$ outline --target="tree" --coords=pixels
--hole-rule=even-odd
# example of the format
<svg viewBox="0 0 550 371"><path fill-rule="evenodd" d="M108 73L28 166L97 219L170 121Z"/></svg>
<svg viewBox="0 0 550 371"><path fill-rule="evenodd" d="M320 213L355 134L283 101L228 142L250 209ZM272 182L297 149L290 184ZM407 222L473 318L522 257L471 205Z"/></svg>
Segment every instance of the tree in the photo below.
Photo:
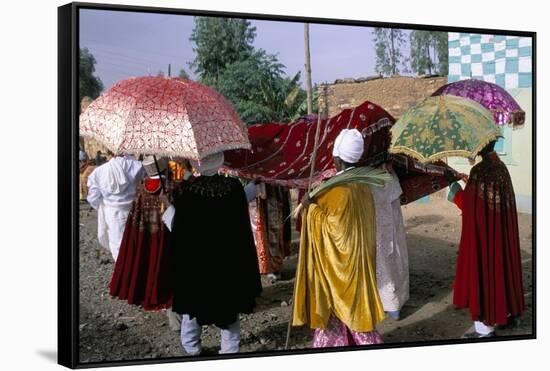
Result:
<svg viewBox="0 0 550 371"><path fill-rule="evenodd" d="M291 121L299 107L306 99L304 90L300 88L300 72L290 78L284 76L284 65L278 62L276 56L267 53L260 49L245 60L237 61L227 66L220 75L218 81L213 87L230 100L234 105L242 120L248 124L275 122L286 122Z"/></svg>
<svg viewBox="0 0 550 371"><path fill-rule="evenodd" d="M235 62L245 60L253 54L254 50L252 43L255 37L255 27L251 27L250 22L244 19L201 17L195 17L195 25L190 39L197 46L193 49L196 54L196 58L190 65L202 81L207 84L216 83L226 67Z"/></svg>
<svg viewBox="0 0 550 371"><path fill-rule="evenodd" d="M448 74L448 34L444 32L416 31L411 31L410 38L411 49L410 51L411 69L419 75L437 73L444 75Z"/></svg>
<svg viewBox="0 0 550 371"><path fill-rule="evenodd" d="M103 84L99 78L94 75L96 61L94 57L87 48L79 49L79 101L81 101L83 97L87 96L93 99L97 98L100 95L104 88Z"/></svg>
<svg viewBox="0 0 550 371"><path fill-rule="evenodd" d="M308 115L307 99L300 104L291 119L291 121L294 121L301 117ZM314 86L313 88L312 101L312 113L317 114L322 114L319 112L318 103L320 95L320 94L318 86Z"/></svg>
<svg viewBox="0 0 550 371"><path fill-rule="evenodd" d="M163 70L162 69L158 69L160 70L157 72L157 77L164 77L165 75Z"/></svg>
<svg viewBox="0 0 550 371"><path fill-rule="evenodd" d="M448 64L449 66L448 59L448 32L433 32L433 37L435 46L435 50L437 54L437 58L438 72L441 75L448 75Z"/></svg>
<svg viewBox="0 0 550 371"><path fill-rule="evenodd" d="M425 73L431 74L435 66L430 52L431 42L432 44L431 36L429 31L421 31L413 30L410 35L410 59L412 71L420 75L427 74Z"/></svg>
<svg viewBox="0 0 550 371"><path fill-rule="evenodd" d="M302 102L306 99L304 90L300 88L300 73L288 78L284 71L284 66L278 60L276 55L270 54L263 50L257 50L252 46L255 36L255 28L246 20L218 18L196 17L194 30L190 39L195 43L195 59L190 65L195 71L201 83L210 86L218 91L232 102L243 121L249 124L271 122L285 122L290 121L297 111Z"/></svg>
<svg viewBox="0 0 550 371"><path fill-rule="evenodd" d="M179 72L178 77L182 79L190 79L190 78L187 72L182 68Z"/></svg>
<svg viewBox="0 0 550 371"><path fill-rule="evenodd" d="M401 46L404 44L405 40L404 32L399 29L375 28L373 29L376 54L376 60L375 71L383 75L397 75L400 71L399 66L404 64L404 57L401 51Z"/></svg>

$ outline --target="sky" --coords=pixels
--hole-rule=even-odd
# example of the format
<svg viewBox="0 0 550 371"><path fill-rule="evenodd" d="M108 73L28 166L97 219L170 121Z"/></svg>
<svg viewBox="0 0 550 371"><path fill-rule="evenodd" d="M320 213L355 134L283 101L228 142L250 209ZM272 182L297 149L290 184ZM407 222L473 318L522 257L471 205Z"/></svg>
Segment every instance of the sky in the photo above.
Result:
<svg viewBox="0 0 550 371"><path fill-rule="evenodd" d="M181 67L193 78L195 77L188 63L194 59L193 44L189 39L194 25L193 16L159 14L117 11L92 10L82 9L80 17L80 47L89 49L97 61L95 74L101 79L106 89L116 82L132 76L155 75L161 70L166 74L171 63L172 76L177 76ZM312 83L333 82L337 79L350 77L355 78L374 75L375 58L372 28L368 27L310 24L310 45L312 76ZM292 76L301 70L301 83L305 84L304 58L304 27L302 23L251 20L252 25L256 27L256 37L253 43L254 47L263 49L272 54L276 54L280 62L285 65L287 75Z"/></svg>

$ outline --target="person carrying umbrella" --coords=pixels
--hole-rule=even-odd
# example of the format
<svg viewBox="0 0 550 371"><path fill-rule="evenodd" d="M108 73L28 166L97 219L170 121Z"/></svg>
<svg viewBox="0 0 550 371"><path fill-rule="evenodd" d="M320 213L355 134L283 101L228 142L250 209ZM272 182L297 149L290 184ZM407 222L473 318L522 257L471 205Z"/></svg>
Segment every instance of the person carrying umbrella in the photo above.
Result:
<svg viewBox="0 0 550 371"><path fill-rule="evenodd" d="M160 194L163 190L168 196L176 192L179 184L173 181L172 174L168 172L167 158L158 158L149 155L141 162L147 175L138 185L135 198L130 209L119 250L119 257L116 261L108 292L114 297L125 300L130 304L142 306L145 311L155 311L171 307L172 294L169 273L169 234L161 220L161 216L164 211L160 199Z"/></svg>
<svg viewBox="0 0 550 371"><path fill-rule="evenodd" d="M507 169L493 149L500 134L497 121L490 110L474 100L458 96L445 95L426 98L404 113L392 128L393 140L390 152L408 154L423 163L430 163L449 156L458 156L473 159L480 154L482 161L473 167L469 177L458 174L467 184L464 190L456 183L457 175L447 170L445 175L450 184L449 200L453 201L462 211L462 231L456 267L453 303L460 308L469 308L476 331L463 335L468 338L492 337L496 326L515 322L515 318L523 313L525 305L522 278L517 213L512 182ZM480 99L483 103L492 108L488 100ZM517 112L511 117L520 117Z"/></svg>
<svg viewBox="0 0 550 371"><path fill-rule="evenodd" d="M239 323L238 314L252 311L261 288L257 259L248 217L246 198L241 184L236 180L218 176L217 171L224 161L223 151L235 149L249 150L251 146L245 125L229 101L210 87L186 79L143 76L119 81L94 101L80 116L80 134L98 141L108 149L116 153L134 153L142 155L169 156L192 160L192 165L201 175L191 184L183 184L171 205L165 192L160 197L166 210L162 215L171 233L171 280L174 284L173 311L187 315L181 325L183 347L188 354L197 354L201 352L200 337L201 324L214 324L222 328L222 353L239 351ZM224 278L215 282L208 276L213 273Z"/></svg>
<svg viewBox="0 0 550 371"><path fill-rule="evenodd" d="M174 292L172 310L182 315L181 332L181 343L187 355L198 355L202 352L201 337L203 325L215 325L221 329L221 353L235 353L239 351L240 335L239 313L251 313L255 306L255 298L259 296L262 290L255 246L249 219L247 201L243 187L237 179L218 175L218 171L224 160L223 152L217 152L198 161L190 161L200 175L190 185L184 184L171 204L166 194L162 197L166 210L161 218L171 231L172 245L172 271ZM223 277L222 281L215 277Z"/></svg>
<svg viewBox="0 0 550 371"><path fill-rule="evenodd" d="M464 334L465 338L495 337L495 325L517 324L517 317L521 315L525 309L517 212L513 187L509 172L494 150L496 141L492 141L479 152L482 161L473 167L468 178L464 177L467 183L464 189L453 179L453 175L447 171L446 175L451 183L448 199L456 204L462 211L462 230L456 267L453 300L455 306L469 309L474 325L475 331Z"/></svg>

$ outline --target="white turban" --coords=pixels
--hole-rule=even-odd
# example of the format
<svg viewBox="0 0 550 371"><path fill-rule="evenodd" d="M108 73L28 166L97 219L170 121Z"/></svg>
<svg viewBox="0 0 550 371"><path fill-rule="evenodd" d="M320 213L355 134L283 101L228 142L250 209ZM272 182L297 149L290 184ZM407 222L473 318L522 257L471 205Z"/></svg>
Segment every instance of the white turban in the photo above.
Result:
<svg viewBox="0 0 550 371"><path fill-rule="evenodd" d="M334 157L337 157L348 163L352 164L357 163L360 159L363 153L364 149L364 140L361 133L356 129L343 129L337 137L335 141L332 153Z"/></svg>
<svg viewBox="0 0 550 371"><path fill-rule="evenodd" d="M215 175L224 163L224 156L223 152L220 152L207 156L199 161L191 160L190 162L194 169L202 175L209 176Z"/></svg>

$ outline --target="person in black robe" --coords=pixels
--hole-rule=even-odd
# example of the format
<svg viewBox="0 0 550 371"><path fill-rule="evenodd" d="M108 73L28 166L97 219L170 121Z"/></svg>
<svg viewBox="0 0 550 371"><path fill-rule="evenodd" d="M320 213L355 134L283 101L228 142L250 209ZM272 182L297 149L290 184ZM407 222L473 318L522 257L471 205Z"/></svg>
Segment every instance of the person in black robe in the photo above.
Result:
<svg viewBox="0 0 550 371"><path fill-rule="evenodd" d="M239 313L251 313L255 306L255 298L259 296L262 290L256 250L250 225L247 201L243 187L238 180L219 175L217 171L223 163L223 153L219 152L191 165L201 174L192 184L183 186L171 206L165 197L166 209L162 219L171 230L172 245L172 270L174 291L172 311L182 314L181 339L184 350L190 355L201 354L201 325L215 325L221 329L221 353L233 353L239 351L240 334Z"/></svg>

